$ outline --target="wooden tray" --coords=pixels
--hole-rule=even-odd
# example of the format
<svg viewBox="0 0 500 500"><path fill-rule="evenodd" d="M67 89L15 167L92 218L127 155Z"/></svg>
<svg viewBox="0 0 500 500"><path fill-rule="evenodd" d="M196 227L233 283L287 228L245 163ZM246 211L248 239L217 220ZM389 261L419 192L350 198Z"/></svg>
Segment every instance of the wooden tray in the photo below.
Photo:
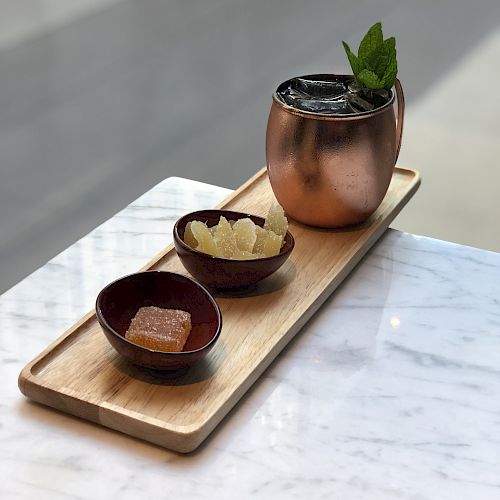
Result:
<svg viewBox="0 0 500 500"><path fill-rule="evenodd" d="M46 405L125 433L180 452L191 452L203 441L257 379L271 362L354 267L381 235L418 188L420 182L418 172L396 168L388 193L376 213L366 224L346 230L317 230L290 221L290 230L295 238L296 244L290 258L279 271L262 282L255 290L237 297L217 297L223 316L223 328L219 342L206 359L178 379L173 380L141 370L127 363L111 348L104 336L93 312L84 317L24 368L19 377L19 387L26 396ZM218 207L264 216L274 197L264 168ZM171 245L142 269L166 270L187 274Z"/></svg>

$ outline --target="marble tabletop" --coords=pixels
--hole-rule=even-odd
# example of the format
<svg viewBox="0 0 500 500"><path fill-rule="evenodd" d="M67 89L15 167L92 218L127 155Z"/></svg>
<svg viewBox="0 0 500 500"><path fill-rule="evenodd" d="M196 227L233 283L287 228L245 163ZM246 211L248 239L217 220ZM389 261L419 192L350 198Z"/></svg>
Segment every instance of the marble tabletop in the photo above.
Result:
<svg viewBox="0 0 500 500"><path fill-rule="evenodd" d="M500 254L388 230L358 266L199 449L188 455L177 454L28 401L17 389L17 377L22 367L92 307L97 293L109 280L137 270L171 241L172 224L184 212L214 206L231 191L179 178L169 178L0 297L0 499L148 499L165 498L202 499L268 498L457 500L462 499L500 500Z"/></svg>

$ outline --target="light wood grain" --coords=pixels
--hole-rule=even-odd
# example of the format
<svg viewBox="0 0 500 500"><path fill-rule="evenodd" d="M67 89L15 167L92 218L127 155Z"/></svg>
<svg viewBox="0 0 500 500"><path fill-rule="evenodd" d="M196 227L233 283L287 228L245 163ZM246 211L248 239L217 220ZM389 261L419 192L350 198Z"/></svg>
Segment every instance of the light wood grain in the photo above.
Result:
<svg viewBox="0 0 500 500"><path fill-rule="evenodd" d="M172 380L143 371L128 364L108 344L93 313L86 316L24 368L19 378L20 389L27 396L41 403L182 453L192 451L202 442L257 379L284 347L347 275L382 234L417 189L420 181L417 172L397 168L384 201L372 218L364 225L344 230L319 230L290 221L290 228L296 243L290 258L279 271L262 282L257 288L236 297L217 296L223 317L223 328L219 342L207 358L179 379ZM220 205L225 208L264 216L274 197L264 168ZM173 248L169 246L142 269L165 270L187 274Z"/></svg>

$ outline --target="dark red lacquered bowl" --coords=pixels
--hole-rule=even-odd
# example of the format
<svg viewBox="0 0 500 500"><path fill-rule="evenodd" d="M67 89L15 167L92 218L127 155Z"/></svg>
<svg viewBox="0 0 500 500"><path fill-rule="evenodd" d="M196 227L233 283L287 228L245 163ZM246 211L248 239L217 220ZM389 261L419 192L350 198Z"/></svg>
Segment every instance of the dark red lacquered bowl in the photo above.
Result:
<svg viewBox="0 0 500 500"><path fill-rule="evenodd" d="M228 220L235 221L242 218L249 218L256 224L263 227L265 220L264 218L244 213L225 210L203 210L186 214L177 221L173 230L174 245L178 255L184 266L192 276L211 289L224 289L249 286L254 284L278 270L288 258L294 247L294 239L290 232L286 233L283 247L278 255L259 259L245 260L237 260L214 257L194 249L183 241L186 223L197 220L207 223L208 228L219 223L220 216L224 216Z"/></svg>
<svg viewBox="0 0 500 500"><path fill-rule="evenodd" d="M212 348L218 339L222 326L222 316L216 301L204 287L190 278L174 273L158 271L152 271L133 274L117 280L106 286L97 297L96 306L97 318L108 340L115 350L136 365L159 370L178 370L187 368L205 356ZM137 310L144 306L153 306L184 310L191 314L192 329L182 352L167 352L155 351L135 344L125 339L125 334Z"/></svg>

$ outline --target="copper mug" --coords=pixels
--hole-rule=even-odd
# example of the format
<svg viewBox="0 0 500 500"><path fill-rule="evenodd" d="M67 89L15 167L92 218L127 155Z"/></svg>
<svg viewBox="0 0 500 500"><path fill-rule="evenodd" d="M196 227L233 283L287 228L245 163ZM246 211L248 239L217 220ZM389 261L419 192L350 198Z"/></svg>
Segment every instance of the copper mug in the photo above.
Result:
<svg viewBox="0 0 500 500"><path fill-rule="evenodd" d="M400 83L397 79L395 84L398 106L397 124L394 109L395 94L392 90L389 102L374 110L352 114L322 114L298 110L284 103L274 94L266 133L266 154L269 179L276 198L287 214L298 221L309 225L323 227L339 227L363 222L371 216L381 203L388 189L401 144L404 114L404 94ZM353 80L351 75L327 75L340 80ZM326 75L310 75L303 77L310 79L324 78Z"/></svg>

